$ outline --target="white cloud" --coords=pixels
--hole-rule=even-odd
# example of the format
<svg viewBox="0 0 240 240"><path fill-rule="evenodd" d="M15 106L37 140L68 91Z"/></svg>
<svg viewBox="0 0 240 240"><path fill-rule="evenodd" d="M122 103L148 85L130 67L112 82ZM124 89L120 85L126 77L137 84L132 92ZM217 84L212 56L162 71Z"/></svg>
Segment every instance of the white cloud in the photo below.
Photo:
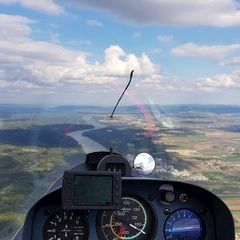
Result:
<svg viewBox="0 0 240 240"><path fill-rule="evenodd" d="M198 93L202 91L207 92L226 92L229 90L240 90L240 71L238 70L231 73L224 73L207 77L203 77L192 79L176 76L153 75L149 78L145 78L137 85L141 89L151 89L152 93L159 91L165 91L169 93L173 92L177 94L181 92Z"/></svg>
<svg viewBox="0 0 240 240"><path fill-rule="evenodd" d="M159 39L157 40L163 43L169 43L173 41L173 36L171 35L158 35L157 39Z"/></svg>
<svg viewBox="0 0 240 240"><path fill-rule="evenodd" d="M89 19L86 21L87 25L100 27L103 26L103 23L95 19Z"/></svg>
<svg viewBox="0 0 240 240"><path fill-rule="evenodd" d="M95 84L100 83L106 83L119 84L119 78L124 77L129 74L132 69L134 69L139 77L141 78L147 75L151 76L155 74L159 74L159 67L153 63L151 61L146 54L142 54L142 56L138 57L135 55L126 53L123 49L116 45L113 45L105 49L105 53L104 62L101 63L97 62L93 64L86 63L83 69L76 66L69 68L65 73L64 77L67 79L64 79L73 83L81 83L81 81Z"/></svg>
<svg viewBox="0 0 240 240"><path fill-rule="evenodd" d="M137 38L141 37L141 33L140 32L136 32L133 34L133 38Z"/></svg>
<svg viewBox="0 0 240 240"><path fill-rule="evenodd" d="M226 57L231 55L237 51L240 51L240 44L222 45L200 45L193 43L186 43L171 50L171 54L174 56L181 57L192 57L203 58L217 61L221 61Z"/></svg>
<svg viewBox="0 0 240 240"><path fill-rule="evenodd" d="M60 44L61 43L60 38L60 34L56 32L50 32L50 41L54 43Z"/></svg>
<svg viewBox="0 0 240 240"><path fill-rule="evenodd" d="M152 51L152 53L156 54L161 53L162 49L160 48L154 48Z"/></svg>
<svg viewBox="0 0 240 240"><path fill-rule="evenodd" d="M12 15L10 18L8 14L0 14L0 35L1 39L6 39L14 37L23 37L28 36L31 32L30 24L34 22L33 21L25 17L16 15Z"/></svg>
<svg viewBox="0 0 240 240"><path fill-rule="evenodd" d="M13 4L19 4L24 7L40 12L52 15L59 15L63 13L64 13L64 9L59 5L54 2L54 0L0 0L0 4L4 4L8 5Z"/></svg>
<svg viewBox="0 0 240 240"><path fill-rule="evenodd" d="M236 67L240 67L240 57L239 56L235 56L237 57L234 57L229 60L228 60L221 62L221 65L225 66Z"/></svg>
<svg viewBox="0 0 240 240"><path fill-rule="evenodd" d="M212 77L204 78L198 80L197 85L198 88L205 91L209 91L222 90L228 88L236 89L240 89L240 71L234 71L233 73L227 74L220 74Z"/></svg>
<svg viewBox="0 0 240 240"><path fill-rule="evenodd" d="M87 40L68 40L70 41L66 41L65 44L72 46L76 46L89 45L87 46L91 45L91 41Z"/></svg>
<svg viewBox="0 0 240 240"><path fill-rule="evenodd" d="M182 77L176 76L165 76L161 74L154 74L156 75L148 76L144 77L138 84L137 82L137 87L143 91L147 89L153 93L153 92L157 93L159 91L164 91L168 93L172 94L173 91L178 92L185 92L192 91L196 89L194 81L186 79Z"/></svg>
<svg viewBox="0 0 240 240"><path fill-rule="evenodd" d="M57 43L42 41L35 41L30 38L31 30L30 25L32 22L30 19L18 16L4 15L0 15L0 19L5 20L0 22L0 75L0 87L24 88L38 88L64 86L68 86L72 84L98 84L111 83L116 84L128 75L131 70L135 69L139 78L155 76L160 74L159 66L152 63L148 56L144 53L140 56L130 53L125 52L123 49L116 45L111 46L105 49L104 58L103 62L88 63L88 53L74 50L70 50ZM6 31L10 32L7 39L5 37Z"/></svg>
<svg viewBox="0 0 240 240"><path fill-rule="evenodd" d="M238 9L238 5L235 0L183 0L136 0L123 0L119 1L105 0L80 0L72 2L76 2L81 6L86 6L105 10L124 19L129 19L139 23L163 25L186 26L210 26L223 27L236 26L240 25L240 13Z"/></svg>

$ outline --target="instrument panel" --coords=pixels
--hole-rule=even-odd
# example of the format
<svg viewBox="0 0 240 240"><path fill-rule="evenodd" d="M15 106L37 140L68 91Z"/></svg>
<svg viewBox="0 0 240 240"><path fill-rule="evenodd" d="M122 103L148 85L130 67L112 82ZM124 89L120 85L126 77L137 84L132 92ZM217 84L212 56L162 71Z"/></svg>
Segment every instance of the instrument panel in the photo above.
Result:
<svg viewBox="0 0 240 240"><path fill-rule="evenodd" d="M215 217L214 201L207 195L209 192L199 187L188 184L176 182L171 182L160 180L122 178L122 187L123 193L121 207L117 210L63 210L61 206L61 189L56 190L45 197L36 205L28 217L30 222L32 222L31 231L31 238L25 238L23 239L46 240L115 240L153 240L157 239L162 240L209 240L222 239L216 237L217 228L221 229ZM165 190L161 191L163 185ZM166 186L170 187L166 191Z"/></svg>

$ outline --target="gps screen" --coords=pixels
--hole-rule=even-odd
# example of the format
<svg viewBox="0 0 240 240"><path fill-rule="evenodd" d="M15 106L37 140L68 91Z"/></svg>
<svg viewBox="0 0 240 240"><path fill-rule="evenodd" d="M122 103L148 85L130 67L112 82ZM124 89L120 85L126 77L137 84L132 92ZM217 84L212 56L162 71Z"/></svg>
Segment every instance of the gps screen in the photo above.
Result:
<svg viewBox="0 0 240 240"><path fill-rule="evenodd" d="M74 178L74 188L73 201L75 206L107 206L112 205L113 199L112 195L113 183L113 177L111 176L97 176L79 175L75 175Z"/></svg>

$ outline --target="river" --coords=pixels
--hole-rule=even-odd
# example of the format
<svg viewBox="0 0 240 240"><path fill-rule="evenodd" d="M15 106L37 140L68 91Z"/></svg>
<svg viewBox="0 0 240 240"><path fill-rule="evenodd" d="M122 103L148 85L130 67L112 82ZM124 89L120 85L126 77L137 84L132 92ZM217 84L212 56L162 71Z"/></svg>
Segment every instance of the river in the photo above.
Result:
<svg viewBox="0 0 240 240"><path fill-rule="evenodd" d="M89 153L99 151L108 151L105 147L92 139L86 136L84 136L84 133L89 131L91 130L95 130L100 129L105 127L105 125L100 123L96 120L95 120L93 116L85 115L87 116L83 116L83 120L84 120L86 124L90 124L94 126L94 128L92 129L82 130L78 131L74 131L67 134L69 136L76 140L83 149L86 154Z"/></svg>

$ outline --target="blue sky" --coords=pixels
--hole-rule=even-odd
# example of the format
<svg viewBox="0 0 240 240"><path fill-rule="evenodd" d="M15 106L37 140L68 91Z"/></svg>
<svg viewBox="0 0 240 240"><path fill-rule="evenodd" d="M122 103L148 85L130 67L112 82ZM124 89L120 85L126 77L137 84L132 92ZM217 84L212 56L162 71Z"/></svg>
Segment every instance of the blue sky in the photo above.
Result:
<svg viewBox="0 0 240 240"><path fill-rule="evenodd" d="M239 2L230 0L207 0L203 1L177 0L147 0L118 1L104 0L75 0L65 1L43 0L34 2L29 0L0 0L0 103L61 104L92 104L111 105L116 99L126 82L131 69L135 69L135 75L133 84L123 104L146 103L150 101L160 104L229 104L240 105L240 21Z"/></svg>

